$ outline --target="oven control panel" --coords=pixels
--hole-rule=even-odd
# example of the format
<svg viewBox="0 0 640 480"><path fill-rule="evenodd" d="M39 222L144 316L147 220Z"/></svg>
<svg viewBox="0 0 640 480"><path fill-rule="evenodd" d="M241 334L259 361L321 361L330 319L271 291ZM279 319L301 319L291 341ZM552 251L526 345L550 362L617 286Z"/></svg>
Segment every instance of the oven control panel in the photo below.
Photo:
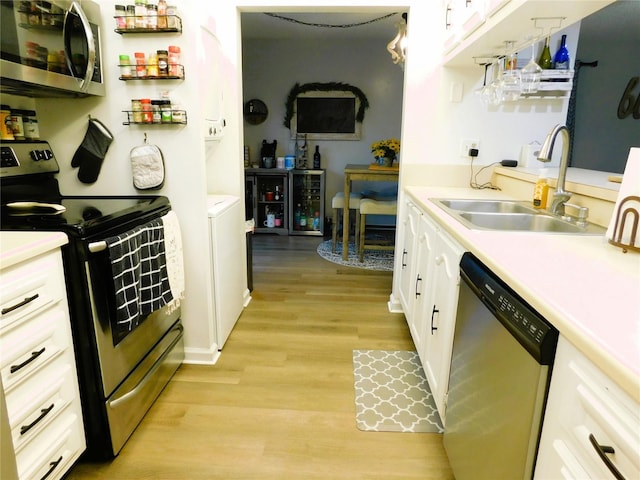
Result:
<svg viewBox="0 0 640 480"><path fill-rule="evenodd" d="M47 173L55 173L59 172L59 166L49 144L44 141L39 142L4 142L0 144L0 178L7 178L28 175Z"/></svg>

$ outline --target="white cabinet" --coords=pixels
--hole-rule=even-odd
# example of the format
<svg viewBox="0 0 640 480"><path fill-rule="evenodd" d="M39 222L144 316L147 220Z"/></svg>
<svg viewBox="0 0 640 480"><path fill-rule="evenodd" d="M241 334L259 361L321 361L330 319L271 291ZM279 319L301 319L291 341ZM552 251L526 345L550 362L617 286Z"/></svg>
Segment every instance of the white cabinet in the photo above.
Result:
<svg viewBox="0 0 640 480"><path fill-rule="evenodd" d="M60 479L86 448L74 355L61 255L57 249L3 269L0 273L0 306L2 310L0 318L0 368L9 424L2 423L3 438L9 429L16 460L19 479L38 478Z"/></svg>
<svg viewBox="0 0 640 480"><path fill-rule="evenodd" d="M444 423L446 390L447 390L459 286L459 261L465 250L436 224L427 213L419 208L409 199L402 224L402 261L399 267L399 294L410 331L441 417Z"/></svg>
<svg viewBox="0 0 640 480"><path fill-rule="evenodd" d="M558 345L534 478L542 480L552 478L575 479L594 478L618 478L633 479L640 478L640 404L625 393L561 335ZM613 474L614 469L621 475Z"/></svg>

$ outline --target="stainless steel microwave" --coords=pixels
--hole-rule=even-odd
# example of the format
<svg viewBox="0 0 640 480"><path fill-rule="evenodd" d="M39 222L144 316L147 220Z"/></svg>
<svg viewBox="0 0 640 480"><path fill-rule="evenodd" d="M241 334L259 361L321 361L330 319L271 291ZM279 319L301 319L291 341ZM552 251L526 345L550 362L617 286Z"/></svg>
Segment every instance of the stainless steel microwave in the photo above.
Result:
<svg viewBox="0 0 640 480"><path fill-rule="evenodd" d="M99 4L88 0L23 1L1 0L0 5L1 38L0 61L0 86L3 93L33 97L79 97L92 95L105 96L105 87L102 69L100 28L101 18Z"/></svg>

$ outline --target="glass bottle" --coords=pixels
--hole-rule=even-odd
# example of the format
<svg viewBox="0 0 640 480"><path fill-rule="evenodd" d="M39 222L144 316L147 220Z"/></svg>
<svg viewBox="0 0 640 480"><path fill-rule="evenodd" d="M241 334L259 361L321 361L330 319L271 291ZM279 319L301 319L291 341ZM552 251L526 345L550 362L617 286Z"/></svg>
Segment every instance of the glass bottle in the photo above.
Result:
<svg viewBox="0 0 640 480"><path fill-rule="evenodd" d="M547 36L545 40L545 44L542 51L537 63L543 69L552 69L553 65L551 56L550 51L549 44L550 38Z"/></svg>
<svg viewBox="0 0 640 480"><path fill-rule="evenodd" d="M562 35L561 40L561 44L554 57L554 68L561 70L569 70L569 61L570 59L568 50L566 47L566 35Z"/></svg>
<svg viewBox="0 0 640 480"><path fill-rule="evenodd" d="M320 169L321 167L321 155L319 152L319 147L320 146L316 145L315 150L315 152L313 156L313 168L316 169Z"/></svg>

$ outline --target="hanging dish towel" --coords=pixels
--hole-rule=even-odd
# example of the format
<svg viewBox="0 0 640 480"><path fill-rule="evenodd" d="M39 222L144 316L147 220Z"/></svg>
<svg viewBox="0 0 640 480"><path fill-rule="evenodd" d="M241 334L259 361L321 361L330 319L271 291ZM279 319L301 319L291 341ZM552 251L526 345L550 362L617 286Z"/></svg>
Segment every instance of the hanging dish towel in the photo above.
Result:
<svg viewBox="0 0 640 480"><path fill-rule="evenodd" d="M180 225L176 213L172 210L161 218L164 226L165 253L168 279L173 299L168 306L168 313L170 313L180 306L181 301L184 297L185 289L183 250Z"/></svg>
<svg viewBox="0 0 640 480"><path fill-rule="evenodd" d="M106 239L112 270L116 301L116 313L112 329L114 344L116 344L141 323L151 313L161 308L173 300L167 273L163 224L160 218L122 234Z"/></svg>

